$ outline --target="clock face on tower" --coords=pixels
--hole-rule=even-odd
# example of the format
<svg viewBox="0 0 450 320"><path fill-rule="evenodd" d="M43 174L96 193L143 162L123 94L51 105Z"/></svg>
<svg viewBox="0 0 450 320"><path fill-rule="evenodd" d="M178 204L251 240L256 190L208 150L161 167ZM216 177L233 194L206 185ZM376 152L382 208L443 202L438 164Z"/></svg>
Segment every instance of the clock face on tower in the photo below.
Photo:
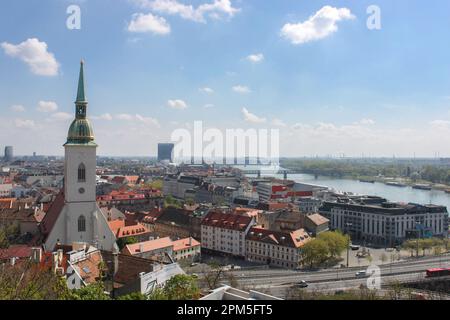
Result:
<svg viewBox="0 0 450 320"><path fill-rule="evenodd" d="M79 188L79 190L78 190L80 194L84 194L85 190L84 188Z"/></svg>

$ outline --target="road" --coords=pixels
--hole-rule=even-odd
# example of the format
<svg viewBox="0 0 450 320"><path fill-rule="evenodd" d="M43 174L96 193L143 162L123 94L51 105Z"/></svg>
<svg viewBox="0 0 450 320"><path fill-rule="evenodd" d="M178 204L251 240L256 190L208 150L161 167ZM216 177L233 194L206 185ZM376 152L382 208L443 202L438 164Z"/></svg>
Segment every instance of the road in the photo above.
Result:
<svg viewBox="0 0 450 320"><path fill-rule="evenodd" d="M280 297L285 297L288 289L295 283L301 280L305 280L310 284L307 290L315 291L344 290L354 288L359 288L361 284L367 285L367 278L357 278L355 274L357 271L364 270L364 268L345 268L343 269L328 269L314 272L308 271L309 272L276 269L258 270L237 270L232 272L240 286L254 288L255 290L264 289L268 290L273 295ZM381 285L394 281L399 281L403 282L423 279L425 274L425 269L440 267L450 267L450 255L447 254L440 257L426 257L380 266L380 277Z"/></svg>

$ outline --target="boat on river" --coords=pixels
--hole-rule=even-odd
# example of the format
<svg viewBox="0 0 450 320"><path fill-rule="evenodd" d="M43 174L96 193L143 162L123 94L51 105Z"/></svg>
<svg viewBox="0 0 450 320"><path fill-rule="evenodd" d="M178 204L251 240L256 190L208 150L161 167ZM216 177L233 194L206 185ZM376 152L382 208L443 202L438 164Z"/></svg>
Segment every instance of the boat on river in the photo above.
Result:
<svg viewBox="0 0 450 320"><path fill-rule="evenodd" d="M386 185L398 187L405 187L408 185L398 182L392 181L390 182L385 182Z"/></svg>
<svg viewBox="0 0 450 320"><path fill-rule="evenodd" d="M426 190L432 190L432 187L430 185L424 184L416 184L412 186L413 189Z"/></svg>

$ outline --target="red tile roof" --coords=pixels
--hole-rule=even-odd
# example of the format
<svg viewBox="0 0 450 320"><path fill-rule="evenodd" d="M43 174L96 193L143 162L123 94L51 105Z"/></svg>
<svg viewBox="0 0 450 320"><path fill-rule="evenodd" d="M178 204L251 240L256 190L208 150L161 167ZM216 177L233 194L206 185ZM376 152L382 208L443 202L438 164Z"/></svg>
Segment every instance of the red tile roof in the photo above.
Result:
<svg viewBox="0 0 450 320"><path fill-rule="evenodd" d="M232 213L228 213L217 211L210 211L205 217L202 221L202 225L234 230L240 231L244 231L254 220L253 218L248 216Z"/></svg>
<svg viewBox="0 0 450 320"><path fill-rule="evenodd" d="M174 241L173 242L173 250L176 251L182 250L198 246L200 246L200 242L199 242L191 237L190 238L186 238Z"/></svg>
<svg viewBox="0 0 450 320"><path fill-rule="evenodd" d="M256 241L282 246L295 248L299 248L312 239L304 229L300 229L292 232L281 232L269 230L261 228L252 227L246 237L247 240Z"/></svg>
<svg viewBox="0 0 450 320"><path fill-rule="evenodd" d="M164 237L164 238L157 239L138 243L132 244L128 244L123 250L123 252L127 252L131 254L131 255L139 253L141 253L141 245L142 247L142 252L147 252L156 250L173 246L172 240L168 237Z"/></svg>
<svg viewBox="0 0 450 320"><path fill-rule="evenodd" d="M63 208L65 203L65 199L63 190L61 190L51 205L40 225L41 230L44 235L48 235L52 229L60 213ZM49 248L49 250L50 250L54 248Z"/></svg>
<svg viewBox="0 0 450 320"><path fill-rule="evenodd" d="M8 248L4 249L0 249L0 260L8 259L13 258L20 258L18 259L31 257L31 247L30 247L23 245L20 245L16 246L12 246Z"/></svg>

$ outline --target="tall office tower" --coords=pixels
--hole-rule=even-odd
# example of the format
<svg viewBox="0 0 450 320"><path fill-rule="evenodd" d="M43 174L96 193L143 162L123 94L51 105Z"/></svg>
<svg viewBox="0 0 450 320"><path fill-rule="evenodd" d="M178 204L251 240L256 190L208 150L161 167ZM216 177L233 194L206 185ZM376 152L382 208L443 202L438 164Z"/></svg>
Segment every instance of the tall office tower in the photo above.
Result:
<svg viewBox="0 0 450 320"><path fill-rule="evenodd" d="M174 143L159 143L158 146L158 161L166 161L173 162Z"/></svg>
<svg viewBox="0 0 450 320"><path fill-rule="evenodd" d="M4 157L5 161L10 162L8 161L12 161L13 157L13 147L11 146L6 146L5 149L4 153Z"/></svg>

